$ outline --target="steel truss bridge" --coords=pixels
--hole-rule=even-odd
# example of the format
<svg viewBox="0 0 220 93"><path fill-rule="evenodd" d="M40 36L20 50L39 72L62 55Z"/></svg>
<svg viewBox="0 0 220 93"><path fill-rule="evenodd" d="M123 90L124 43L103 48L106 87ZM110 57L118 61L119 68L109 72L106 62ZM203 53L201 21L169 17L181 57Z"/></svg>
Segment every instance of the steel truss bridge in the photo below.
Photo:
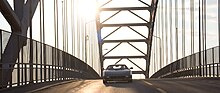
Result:
<svg viewBox="0 0 220 93"><path fill-rule="evenodd" d="M219 78L220 63L219 59L220 55L219 43L220 39L219 21L220 11L218 1L196 0L127 0L107 0L105 1L93 0L15 0L0 0L0 10L1 14L0 19L4 25L0 25L0 49L1 53L0 60L0 91L6 92L11 89L23 89L28 86L29 87L36 83L40 86L49 85L65 81L78 80L100 79L103 73L102 72L107 65L112 64L125 64L135 68L132 72L135 77L146 78L191 78L198 79L210 77L215 78ZM89 12L92 4L97 4L98 8L94 15ZM83 15L82 11L90 13L90 14ZM34 89L29 88L29 91Z"/></svg>

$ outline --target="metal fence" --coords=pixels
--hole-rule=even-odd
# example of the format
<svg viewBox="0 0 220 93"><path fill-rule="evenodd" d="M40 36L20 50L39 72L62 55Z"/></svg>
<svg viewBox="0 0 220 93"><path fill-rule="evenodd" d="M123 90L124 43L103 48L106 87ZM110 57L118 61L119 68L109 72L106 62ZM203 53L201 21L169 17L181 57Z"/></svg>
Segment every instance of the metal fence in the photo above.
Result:
<svg viewBox="0 0 220 93"><path fill-rule="evenodd" d="M0 64L1 79L0 83L0 87L2 88L6 88L20 86L27 85L32 83L36 83L49 82L55 81L70 80L79 78L81 79L94 78L98 78L99 76L91 67L84 62L69 54L63 51L37 41L32 40L26 37L21 36L8 32L4 31L0 31L0 52L1 50L0 59L1 59ZM25 43L19 51L19 53L16 62L7 63L3 62L2 63L3 55L5 54L3 54L9 39L11 35L15 36L18 43L18 44L22 44L21 41L25 41ZM8 71L10 75L10 79L9 83L6 79L6 83L2 83L5 82L5 75L4 71ZM13 48L18 48L19 45L14 45ZM9 65L9 67L5 69L4 65ZM30 55L34 56L32 57L34 58L30 58Z"/></svg>
<svg viewBox="0 0 220 93"><path fill-rule="evenodd" d="M151 78L165 78L182 77L219 77L220 71L219 51L219 47L215 47L213 48L188 56L174 62L164 67L152 75Z"/></svg>

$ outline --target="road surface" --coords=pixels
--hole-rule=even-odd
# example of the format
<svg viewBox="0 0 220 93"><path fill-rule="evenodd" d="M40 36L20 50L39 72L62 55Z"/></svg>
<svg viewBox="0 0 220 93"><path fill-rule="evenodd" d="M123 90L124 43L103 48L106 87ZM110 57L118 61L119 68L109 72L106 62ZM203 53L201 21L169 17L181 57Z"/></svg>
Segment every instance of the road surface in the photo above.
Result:
<svg viewBox="0 0 220 93"><path fill-rule="evenodd" d="M133 80L133 82L132 83L120 82L112 82L106 85L102 83L102 80L85 80L74 82L69 83L61 85L51 87L38 91L33 92L36 93L220 93L220 80L219 78L215 78L207 79L202 78L198 79L157 79L137 80Z"/></svg>

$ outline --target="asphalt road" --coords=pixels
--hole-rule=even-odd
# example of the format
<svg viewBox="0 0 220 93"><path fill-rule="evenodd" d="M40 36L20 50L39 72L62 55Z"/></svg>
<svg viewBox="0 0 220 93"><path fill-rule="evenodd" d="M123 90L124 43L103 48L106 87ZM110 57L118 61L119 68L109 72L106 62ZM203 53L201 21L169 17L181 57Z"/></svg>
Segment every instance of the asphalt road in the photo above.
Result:
<svg viewBox="0 0 220 93"><path fill-rule="evenodd" d="M133 80L133 82L132 83L120 82L112 82L106 85L102 83L102 80L88 80L73 82L61 85L51 87L38 91L33 92L36 93L220 93L220 80L219 78L209 79L199 78L201 79L157 79L137 80Z"/></svg>

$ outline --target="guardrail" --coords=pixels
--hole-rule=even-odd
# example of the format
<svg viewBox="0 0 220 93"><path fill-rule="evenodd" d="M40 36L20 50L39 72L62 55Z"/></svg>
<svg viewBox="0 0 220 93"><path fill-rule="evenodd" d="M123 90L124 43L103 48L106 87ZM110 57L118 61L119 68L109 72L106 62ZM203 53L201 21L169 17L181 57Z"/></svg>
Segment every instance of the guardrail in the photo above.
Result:
<svg viewBox="0 0 220 93"><path fill-rule="evenodd" d="M151 78L166 78L183 77L219 77L220 73L219 48L220 47L216 47L191 55L178 60L162 68L151 76ZM200 57L199 57L199 53L200 53ZM200 58L200 61L199 59Z"/></svg>
<svg viewBox="0 0 220 93"><path fill-rule="evenodd" d="M77 58L63 51L37 41L29 39L29 38L21 36L8 32L4 31L0 31L0 72L1 76L0 81L0 85L1 89L14 87L27 85L29 84L38 83L49 82L67 80L78 79L99 78L99 75L88 65L84 62ZM11 35L14 35L17 41L18 42L26 40L25 41L25 45L20 49L16 63L8 63L2 62L3 54L4 51L8 41ZM6 74L11 74L10 81L5 83L5 78L3 78L5 74L4 71L6 71L11 72ZM33 58L33 59L29 57L32 52ZM20 45L14 45L14 48L18 48L16 47ZM5 69L4 65L8 65L7 69L6 67ZM19 43L17 44L21 44L23 43ZM32 49L31 53L30 49Z"/></svg>

